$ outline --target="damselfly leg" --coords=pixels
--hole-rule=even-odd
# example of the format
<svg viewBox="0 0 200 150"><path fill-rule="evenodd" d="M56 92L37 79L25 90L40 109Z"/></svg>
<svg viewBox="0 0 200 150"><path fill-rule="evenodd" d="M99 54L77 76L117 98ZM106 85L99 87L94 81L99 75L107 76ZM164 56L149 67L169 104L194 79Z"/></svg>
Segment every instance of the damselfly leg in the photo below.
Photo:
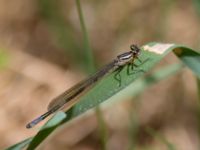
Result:
<svg viewBox="0 0 200 150"><path fill-rule="evenodd" d="M133 61L127 64L127 75L130 75L135 74L139 72L145 73L146 71L143 69L139 67L141 66L149 60L149 58L148 58L143 61L141 60L137 57L137 59L140 63L141 64L137 65L133 62L135 61ZM118 87L122 86L121 85L121 74L120 74L123 69L125 66L121 66L115 71L116 73L114 74L114 78L117 82L118 80Z"/></svg>
<svg viewBox="0 0 200 150"><path fill-rule="evenodd" d="M117 82L118 80L118 87L122 86L121 85L121 77L120 73L124 67L125 66L121 66L114 72L116 72L114 76L114 78Z"/></svg>

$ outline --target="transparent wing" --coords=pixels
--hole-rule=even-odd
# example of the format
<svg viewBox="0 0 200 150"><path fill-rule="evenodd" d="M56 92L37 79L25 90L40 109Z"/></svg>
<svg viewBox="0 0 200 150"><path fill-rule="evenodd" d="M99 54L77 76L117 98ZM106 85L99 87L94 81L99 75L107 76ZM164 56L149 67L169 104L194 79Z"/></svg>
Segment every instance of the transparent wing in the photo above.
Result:
<svg viewBox="0 0 200 150"><path fill-rule="evenodd" d="M49 104L48 107L48 111L42 115L35 119L29 123L28 123L26 127L29 128L31 128L40 122L53 113L62 108L66 108L64 109L67 110L69 109L75 104L79 101L79 97L86 93L95 83L101 79L107 74L117 69L118 67L116 60L114 60L114 61L105 66L99 71L93 75L86 79L82 81L75 85L71 88L52 100Z"/></svg>

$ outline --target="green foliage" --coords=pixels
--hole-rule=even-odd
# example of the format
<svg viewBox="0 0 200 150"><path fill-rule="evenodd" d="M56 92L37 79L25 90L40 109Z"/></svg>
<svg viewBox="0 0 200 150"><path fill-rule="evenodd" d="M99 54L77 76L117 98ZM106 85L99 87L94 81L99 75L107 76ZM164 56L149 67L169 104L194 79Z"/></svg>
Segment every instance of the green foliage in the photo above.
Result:
<svg viewBox="0 0 200 150"><path fill-rule="evenodd" d="M135 60L135 64L139 67L135 67L132 75L127 75L127 67L126 65L120 74L122 79L120 87L119 84L113 77L115 73L110 74L103 79L87 93L82 97L81 96L80 102L75 105L70 111L66 112L67 116L62 113L57 114L47 123L48 125L50 121L54 125L50 127L46 127L47 125L40 130L34 138L30 145L28 149L35 148L47 138L56 128L79 115L83 114L83 113L92 108L103 102L113 96L117 94L124 89L133 83L137 83L136 79L137 79L145 75L145 72L148 72L150 70L171 51L174 50L174 52L180 59L184 64L190 68L193 73L199 76L199 68L195 66L200 66L200 54L186 47L179 45L171 44L151 43L142 47L142 52L139 58L142 62ZM143 91L147 87L170 75L180 69L180 65L175 65L168 68L152 76L148 76L141 81L144 81L140 83L140 88L136 89L132 89L132 91L138 90L137 94L138 93Z"/></svg>

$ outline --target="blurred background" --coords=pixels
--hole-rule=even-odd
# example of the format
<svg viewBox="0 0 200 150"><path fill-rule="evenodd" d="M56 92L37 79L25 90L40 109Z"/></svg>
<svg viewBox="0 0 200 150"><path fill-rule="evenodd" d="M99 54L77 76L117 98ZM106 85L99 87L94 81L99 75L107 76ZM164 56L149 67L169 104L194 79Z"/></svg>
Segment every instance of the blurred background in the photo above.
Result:
<svg viewBox="0 0 200 150"><path fill-rule="evenodd" d="M0 134L1 138L0 145L0 149L5 148L36 134L38 127L30 130L24 128L27 122L46 111L46 108L51 99L81 80L88 76L92 69L91 65L89 65L93 57L96 69L107 63L118 54L129 50L130 44L135 43L141 46L149 42L155 41L159 42L183 44L196 50L200 49L200 0L148 0L144 1L138 0L103 0L99 1L89 0L82 0L81 4L90 44L89 48L92 50L92 57L85 49L85 39L82 32L77 9L78 8L77 1L59 0L18 0L12 1L4 0L0 0L0 119ZM196 82L195 78L189 70L185 68L175 75L152 86L135 98L117 103L106 109L102 109L103 131L95 112L88 115L84 115L77 119L73 120L62 128L57 130L46 143L42 145L41 149L99 150L103 149L112 150L141 149L162 150L168 149L185 150L198 150L200 142L199 138L200 134L198 119L198 99ZM161 68L165 65L178 62L177 58L171 53L160 63L159 68Z"/></svg>

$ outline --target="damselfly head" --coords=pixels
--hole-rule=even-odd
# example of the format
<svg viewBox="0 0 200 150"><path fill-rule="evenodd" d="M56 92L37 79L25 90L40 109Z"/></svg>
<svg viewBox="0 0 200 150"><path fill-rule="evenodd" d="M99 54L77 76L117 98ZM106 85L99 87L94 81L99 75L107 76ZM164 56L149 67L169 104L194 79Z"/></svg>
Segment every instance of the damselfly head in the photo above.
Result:
<svg viewBox="0 0 200 150"><path fill-rule="evenodd" d="M132 51L134 56L138 56L139 55L141 50L138 46L133 44L133 45L130 46L131 51Z"/></svg>

